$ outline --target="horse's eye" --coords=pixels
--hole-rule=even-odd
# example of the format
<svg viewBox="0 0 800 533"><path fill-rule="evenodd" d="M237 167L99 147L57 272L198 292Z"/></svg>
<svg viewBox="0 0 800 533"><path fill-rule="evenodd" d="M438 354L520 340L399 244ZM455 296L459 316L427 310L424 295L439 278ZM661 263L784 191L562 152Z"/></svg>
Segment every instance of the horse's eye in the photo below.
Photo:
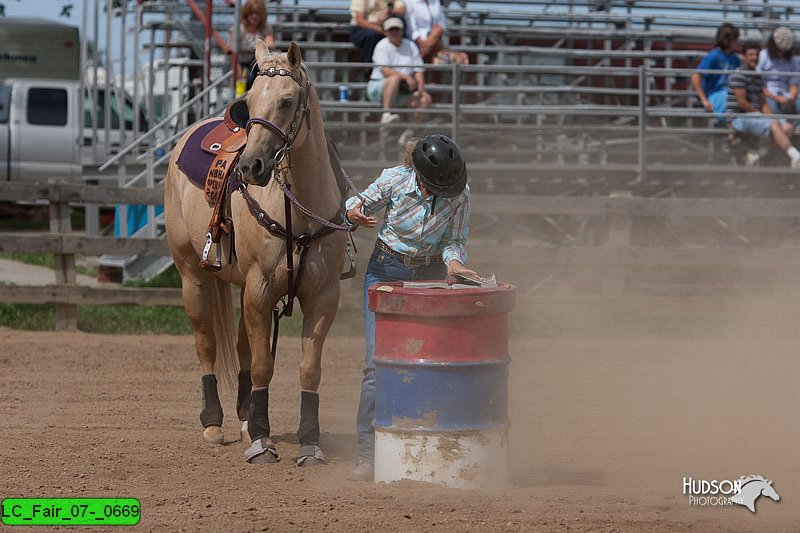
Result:
<svg viewBox="0 0 800 533"><path fill-rule="evenodd" d="M293 103L293 99L289 98L283 98L278 106L282 109L287 109L292 107Z"/></svg>

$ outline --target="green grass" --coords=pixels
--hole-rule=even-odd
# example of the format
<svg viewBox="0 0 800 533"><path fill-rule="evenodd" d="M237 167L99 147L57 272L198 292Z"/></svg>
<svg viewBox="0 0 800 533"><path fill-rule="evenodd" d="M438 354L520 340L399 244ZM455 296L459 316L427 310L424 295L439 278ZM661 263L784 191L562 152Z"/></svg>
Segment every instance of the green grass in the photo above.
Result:
<svg viewBox="0 0 800 533"><path fill-rule="evenodd" d="M85 332L111 334L155 334L188 335L194 332L183 308L110 305L101 306L95 305L83 305L78 307L78 329Z"/></svg>
<svg viewBox="0 0 800 533"><path fill-rule="evenodd" d="M0 252L0 258L21 262L27 264L41 266L53 269L55 266L54 254L50 253L9 252Z"/></svg>
<svg viewBox="0 0 800 533"><path fill-rule="evenodd" d="M109 334L153 334L188 335L194 333L183 308L169 307L154 307L111 305L102 306L96 305L79 305L77 310L78 329L85 332ZM52 331L55 327L55 306L48 304L12 304L0 303L0 326L21 330L40 331ZM280 336L299 336L302 328L302 316L298 309L293 316L282 319L280 326Z"/></svg>
<svg viewBox="0 0 800 533"><path fill-rule="evenodd" d="M0 303L0 326L8 327L14 329L38 331L48 331L54 329L55 321L55 311L54 306L46 304L12 304Z"/></svg>
<svg viewBox="0 0 800 533"><path fill-rule="evenodd" d="M86 332L110 334L157 334L188 335L194 332L183 308L179 307L154 307L115 305L79 305L77 310L78 329ZM0 326L23 330L50 331L55 329L55 306L48 304L8 304L0 303ZM181 279L174 266L149 281L138 279L123 283L127 287L181 287ZM283 318L280 324L280 336L299 336L302 328L302 315L296 302L294 316ZM5 257L30 264L52 267L52 254L42 254L2 253L0 257ZM235 317L237 325L241 313L237 308ZM49 256L51 262L49 266L47 261Z"/></svg>
<svg viewBox="0 0 800 533"><path fill-rule="evenodd" d="M48 206L44 205L24 205L7 202L0 202L0 224L0 231L34 231L49 232ZM82 231L85 227L85 211L81 208L75 208L70 213L71 226L74 231Z"/></svg>
<svg viewBox="0 0 800 533"><path fill-rule="evenodd" d="M145 280L140 278L127 281L123 283L124 286L129 287L153 287L164 288L175 287L179 288L182 286L180 276L174 265L164 272L149 280Z"/></svg>
<svg viewBox="0 0 800 533"><path fill-rule="evenodd" d="M39 253L19 252L0 252L0 258L6 259L32 265L40 266L52 269L55 268L55 259L52 253L43 252ZM85 275L91 277L96 277L98 271L96 267L88 267L76 265L75 271L79 274ZM76 261L84 256L81 254L76 254Z"/></svg>

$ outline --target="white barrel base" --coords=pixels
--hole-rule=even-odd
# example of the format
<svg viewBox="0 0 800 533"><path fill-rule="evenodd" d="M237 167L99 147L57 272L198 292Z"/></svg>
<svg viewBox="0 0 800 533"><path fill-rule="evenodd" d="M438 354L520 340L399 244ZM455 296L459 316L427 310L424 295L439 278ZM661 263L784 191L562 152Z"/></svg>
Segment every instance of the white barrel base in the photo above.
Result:
<svg viewBox="0 0 800 533"><path fill-rule="evenodd" d="M506 485L508 474L508 427L499 429L470 432L438 432L434 433L389 431L375 428L375 451L374 478L376 482L390 482L405 479L422 481L455 488L476 489L494 488Z"/></svg>

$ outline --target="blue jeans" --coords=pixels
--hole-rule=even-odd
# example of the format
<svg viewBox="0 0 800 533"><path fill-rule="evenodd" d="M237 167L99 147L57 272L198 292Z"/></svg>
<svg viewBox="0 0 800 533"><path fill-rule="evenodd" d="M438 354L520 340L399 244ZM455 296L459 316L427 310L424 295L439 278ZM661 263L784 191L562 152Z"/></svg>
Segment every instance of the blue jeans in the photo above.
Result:
<svg viewBox="0 0 800 533"><path fill-rule="evenodd" d="M368 309L368 290L371 285L381 282L394 281L441 280L446 278L447 270L443 262L437 261L427 266L412 268L405 265L402 260L381 250L375 248L370 259L365 276L364 289L364 300L366 351L357 421L357 454L359 459L373 462L374 452L375 384L375 369L373 360L375 348L375 314Z"/></svg>
<svg viewBox="0 0 800 533"><path fill-rule="evenodd" d="M768 98L766 100L771 110L775 114L797 114L797 109L800 108L800 96L792 107L792 105L783 107L778 104L774 99ZM800 123L800 119L790 119L791 123L796 127ZM780 119L783 120L788 120L786 119Z"/></svg>

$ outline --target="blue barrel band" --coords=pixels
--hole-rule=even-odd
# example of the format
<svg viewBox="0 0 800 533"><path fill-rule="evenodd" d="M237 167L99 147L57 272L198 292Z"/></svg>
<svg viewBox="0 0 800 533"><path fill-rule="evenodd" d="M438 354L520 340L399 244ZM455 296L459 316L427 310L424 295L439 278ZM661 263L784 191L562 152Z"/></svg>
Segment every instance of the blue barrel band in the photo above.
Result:
<svg viewBox="0 0 800 533"><path fill-rule="evenodd" d="M478 429L506 424L508 420L508 367L506 363L497 364L443 365L383 365L376 362L375 370L376 388L376 402L375 425L379 427L396 427L401 424L402 429L428 429L433 431L455 429L461 430Z"/></svg>

